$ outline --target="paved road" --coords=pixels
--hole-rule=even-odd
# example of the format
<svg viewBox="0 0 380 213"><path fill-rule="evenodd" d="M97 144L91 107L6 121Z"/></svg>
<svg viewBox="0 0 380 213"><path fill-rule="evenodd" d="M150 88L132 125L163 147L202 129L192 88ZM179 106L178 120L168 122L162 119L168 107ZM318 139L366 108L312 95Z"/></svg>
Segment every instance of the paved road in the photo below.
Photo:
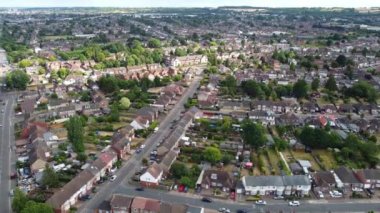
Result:
<svg viewBox="0 0 380 213"><path fill-rule="evenodd" d="M5 111L0 114L0 121L2 126L0 130L0 199L0 204L1 212L11 212L10 199L9 193L11 186L10 174L15 168L15 162L14 149L10 149L14 144L14 128L13 119L14 97L6 95L0 95L1 99L5 102L5 107L0 102L1 109Z"/></svg>
<svg viewBox="0 0 380 213"><path fill-rule="evenodd" d="M266 206L258 206L239 203L231 201L223 201L215 200L211 203L206 203L201 201L201 197L190 195L175 193L165 191L150 189L146 189L142 192L138 191L137 192L133 186L124 185L119 187L115 192L116 193L131 196L140 196L155 199L172 203L179 203L208 208L213 209L218 209L222 207L228 208L233 212L239 209L245 209L252 213L268 213L266 212L275 213L279 213L281 210L283 213L296 212L298 213L303 212L308 213L331 212L367 212L372 210L376 212L380 212L380 204L376 201L361 200L361 201L356 200L346 201L333 201L329 202L324 200L310 201L301 201L301 206L297 207L289 207L286 201L268 200Z"/></svg>
<svg viewBox="0 0 380 213"><path fill-rule="evenodd" d="M179 119L181 113L184 109L183 105L184 105L189 97L193 96L198 87L200 83L201 77L197 75L182 97L159 125L159 130L144 141L146 146L141 153L135 154L126 162L122 168L118 171L116 180L114 182L110 182L101 187L92 199L83 204L78 210L78 212L87 212L92 213L95 208L103 201L109 199L113 192L123 185L123 181L128 181L135 171L140 168L141 160L148 155L155 148L157 143L166 137L170 132L170 127L173 121Z"/></svg>

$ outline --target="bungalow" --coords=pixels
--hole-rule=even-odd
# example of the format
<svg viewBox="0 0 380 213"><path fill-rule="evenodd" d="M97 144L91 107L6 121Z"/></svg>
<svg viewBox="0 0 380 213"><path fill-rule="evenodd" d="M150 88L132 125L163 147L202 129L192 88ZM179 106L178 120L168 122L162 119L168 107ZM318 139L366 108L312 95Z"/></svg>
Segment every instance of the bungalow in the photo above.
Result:
<svg viewBox="0 0 380 213"><path fill-rule="evenodd" d="M150 186L158 186L163 174L163 169L156 163L155 163L151 165L145 173L140 176L140 181L141 185L149 187Z"/></svg>
<svg viewBox="0 0 380 213"><path fill-rule="evenodd" d="M376 188L380 188L380 169L362 169L356 171L356 177L364 184L364 188L368 189L368 188L372 189Z"/></svg>
<svg viewBox="0 0 380 213"><path fill-rule="evenodd" d="M224 192L228 193L235 188L235 182L231 175L228 172L219 170L215 170L209 169L211 170L202 170L197 182L197 187L199 187L205 190L212 189L219 189Z"/></svg>
<svg viewBox="0 0 380 213"><path fill-rule="evenodd" d="M316 193L319 191L324 192L328 192L332 190L336 187L336 181L332 172L328 171L318 171L312 175L313 179L313 189Z"/></svg>

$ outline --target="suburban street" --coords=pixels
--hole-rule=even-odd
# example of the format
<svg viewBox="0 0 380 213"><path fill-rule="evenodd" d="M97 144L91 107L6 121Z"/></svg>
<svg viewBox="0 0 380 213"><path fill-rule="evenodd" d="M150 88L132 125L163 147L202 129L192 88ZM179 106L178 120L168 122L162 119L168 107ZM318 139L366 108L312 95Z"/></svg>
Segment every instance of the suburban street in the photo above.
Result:
<svg viewBox="0 0 380 213"><path fill-rule="evenodd" d="M165 138L170 132L170 128L171 124L174 120L178 120L182 111L184 111L184 103L194 94L198 87L200 83L201 77L197 75L190 85L181 98L173 108L166 116L159 125L159 130L146 139L144 143L146 146L141 153L137 154L133 154L130 158L117 173L117 177L114 182L110 182L100 187L98 192L94 196L94 197L82 205L78 210L78 212L92 212L101 202L110 198L113 193L123 185L124 181L127 182L136 170L140 168L141 161L143 157L147 155L155 148L157 143Z"/></svg>
<svg viewBox="0 0 380 213"><path fill-rule="evenodd" d="M172 203L180 203L195 206L201 206L206 208L217 209L223 207L231 209L233 213L238 209L245 209L251 212L321 212L357 212L380 211L380 206L377 200L372 200L331 201L322 200L302 201L302 205L298 207L290 207L286 201L280 201L270 200L266 206L258 206L239 203L231 201L215 201L211 203L202 202L200 197L196 195L180 194L161 190L147 189L144 192L136 191L134 186L129 185L128 181L132 176L141 166L141 160L153 150L158 142L165 138L170 131L171 122L175 120L179 119L181 111L185 110L183 106L187 99L194 94L199 84L201 77L195 79L178 102L159 125L159 130L144 141L146 146L141 153L132 155L131 157L117 173L117 179L113 182L109 182L99 187L99 191L88 201L82 204L77 212L89 213L94 211L101 202L110 198L114 193L132 196L142 196Z"/></svg>
<svg viewBox="0 0 380 213"><path fill-rule="evenodd" d="M15 169L15 159L14 150L11 148L14 144L13 111L14 105L14 96L10 95L3 95L3 93L0 97L6 105L1 105L0 109L5 111L0 113L1 124L2 126L0 132L1 143L0 146L0 200L1 212L11 212L10 197L11 182L10 177L11 172Z"/></svg>
<svg viewBox="0 0 380 213"><path fill-rule="evenodd" d="M309 213L330 212L367 212L372 210L379 213L380 209L379 200L372 200L353 200L329 201L323 200L301 201L300 207L290 207L286 201L273 200L267 200L267 206L257 206L252 203L251 205L244 204L231 201L221 200L215 200L211 203L206 203L201 201L201 197L199 196L182 193L180 195L176 192L174 193L166 191L150 189L146 189L143 191L136 191L134 186L120 186L114 193L132 196L140 196L173 203L180 203L195 206L200 206L212 209L218 209L222 207L228 208L233 212L239 209L243 209L248 210L253 213L260 212L272 212L270 213L279 212L305 212Z"/></svg>

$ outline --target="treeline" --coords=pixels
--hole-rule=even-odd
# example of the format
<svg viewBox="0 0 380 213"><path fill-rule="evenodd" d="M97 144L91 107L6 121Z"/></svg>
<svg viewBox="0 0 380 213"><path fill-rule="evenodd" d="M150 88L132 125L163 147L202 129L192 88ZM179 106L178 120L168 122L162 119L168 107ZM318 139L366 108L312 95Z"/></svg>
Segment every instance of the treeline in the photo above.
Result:
<svg viewBox="0 0 380 213"><path fill-rule="evenodd" d="M353 134L349 134L347 138L343 139L333 132L328 129L330 128L324 129L316 128L304 127L299 134L299 138L302 143L307 146L311 148L318 149L337 148L340 150L337 154L337 159L339 163L344 164L348 164L358 168L375 167L379 162L378 154L380 150L376 142L370 141L365 141Z"/></svg>

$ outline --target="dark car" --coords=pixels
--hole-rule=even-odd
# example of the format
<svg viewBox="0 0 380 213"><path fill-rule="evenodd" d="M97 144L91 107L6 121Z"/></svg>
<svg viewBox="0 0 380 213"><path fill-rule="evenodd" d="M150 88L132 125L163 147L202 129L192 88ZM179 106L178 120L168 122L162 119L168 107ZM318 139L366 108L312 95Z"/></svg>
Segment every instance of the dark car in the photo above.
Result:
<svg viewBox="0 0 380 213"><path fill-rule="evenodd" d="M84 201L89 200L90 199L90 195L86 194L86 195L81 196L80 195L79 200Z"/></svg>
<svg viewBox="0 0 380 213"><path fill-rule="evenodd" d="M248 213L248 211L243 209L239 209L235 212L238 213Z"/></svg>
<svg viewBox="0 0 380 213"><path fill-rule="evenodd" d="M212 201L210 198L204 197L201 199L201 201L209 203L213 202Z"/></svg>
<svg viewBox="0 0 380 213"><path fill-rule="evenodd" d="M144 188L143 187L139 187L134 190L138 191L144 191Z"/></svg>

